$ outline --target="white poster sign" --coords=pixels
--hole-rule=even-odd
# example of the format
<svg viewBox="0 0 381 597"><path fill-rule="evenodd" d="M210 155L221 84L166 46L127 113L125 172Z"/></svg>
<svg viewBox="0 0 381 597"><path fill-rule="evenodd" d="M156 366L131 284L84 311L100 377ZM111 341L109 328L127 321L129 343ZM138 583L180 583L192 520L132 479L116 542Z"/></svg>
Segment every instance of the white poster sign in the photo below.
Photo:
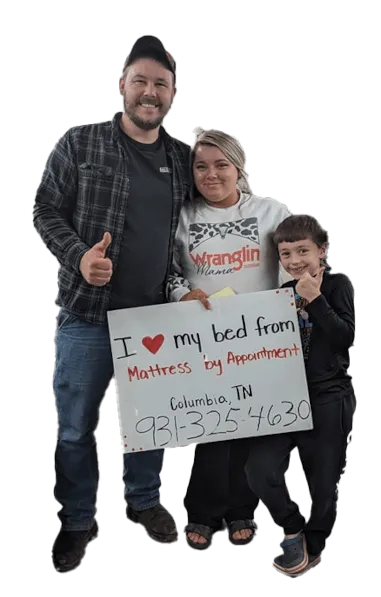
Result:
<svg viewBox="0 0 381 597"><path fill-rule="evenodd" d="M120 422L124 452L132 452L245 437L312 429L313 426L296 310L292 288L210 299L212 308L209 312L197 301L119 310L108 312L109 331L117 386Z"/></svg>

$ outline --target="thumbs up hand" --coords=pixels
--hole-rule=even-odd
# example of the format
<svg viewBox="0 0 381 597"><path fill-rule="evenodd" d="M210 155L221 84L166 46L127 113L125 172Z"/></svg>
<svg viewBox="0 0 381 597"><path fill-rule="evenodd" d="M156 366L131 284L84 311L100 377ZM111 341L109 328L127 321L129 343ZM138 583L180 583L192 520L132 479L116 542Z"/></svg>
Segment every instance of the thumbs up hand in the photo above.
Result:
<svg viewBox="0 0 381 597"><path fill-rule="evenodd" d="M109 232L105 232L103 237L101 241L95 244L92 248L94 250L99 251L100 256L104 258L107 249L110 245L111 243L111 236Z"/></svg>
<svg viewBox="0 0 381 597"><path fill-rule="evenodd" d="M104 286L110 281L112 273L112 263L110 259L105 257L107 249L111 243L111 236L109 232L105 232L103 238L84 254L80 263L80 270L85 280L90 284L97 286Z"/></svg>
<svg viewBox="0 0 381 597"><path fill-rule="evenodd" d="M322 283L323 275L325 268L321 266L319 270L315 276L311 276L308 272L304 273L296 285L295 290L301 297L305 299L310 303L321 294L320 288Z"/></svg>

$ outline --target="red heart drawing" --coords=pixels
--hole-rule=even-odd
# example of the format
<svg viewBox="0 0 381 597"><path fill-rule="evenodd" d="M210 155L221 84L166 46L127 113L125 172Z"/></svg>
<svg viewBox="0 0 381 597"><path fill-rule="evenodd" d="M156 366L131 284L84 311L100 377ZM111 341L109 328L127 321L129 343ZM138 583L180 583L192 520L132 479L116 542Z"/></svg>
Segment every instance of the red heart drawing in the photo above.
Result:
<svg viewBox="0 0 381 597"><path fill-rule="evenodd" d="M164 336L161 334L159 334L152 338L147 336L142 339L142 343L146 349L150 351L151 353L156 354L161 347L164 341Z"/></svg>

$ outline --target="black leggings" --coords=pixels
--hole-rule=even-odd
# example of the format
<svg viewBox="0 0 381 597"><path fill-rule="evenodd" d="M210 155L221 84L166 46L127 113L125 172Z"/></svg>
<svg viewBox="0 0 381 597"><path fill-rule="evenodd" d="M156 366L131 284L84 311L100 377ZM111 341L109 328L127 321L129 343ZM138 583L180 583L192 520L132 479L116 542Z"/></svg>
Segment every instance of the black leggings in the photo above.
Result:
<svg viewBox="0 0 381 597"><path fill-rule="evenodd" d="M304 529L309 554L317 556L324 548L327 537L331 534L336 518L336 507L338 495L337 486L346 464L346 450L356 404L355 397L353 391L325 402L311 402L314 427L311 431L298 432L259 437L250 439L250 452L246 467L250 487L266 505L275 523L282 527L285 534L294 534ZM312 502L310 517L307 524L297 505L290 498L285 481L285 474L289 466L290 452L297 447L308 484Z"/></svg>
<svg viewBox="0 0 381 597"><path fill-rule="evenodd" d="M237 520L252 519L259 500L252 492L249 487L245 471L245 465L249 454L250 442L246 438L226 441L198 444L195 451L195 456L190 480L184 502L185 507L188 513L188 522L202 524L210 527L215 531L221 529L224 519L227 523Z"/></svg>

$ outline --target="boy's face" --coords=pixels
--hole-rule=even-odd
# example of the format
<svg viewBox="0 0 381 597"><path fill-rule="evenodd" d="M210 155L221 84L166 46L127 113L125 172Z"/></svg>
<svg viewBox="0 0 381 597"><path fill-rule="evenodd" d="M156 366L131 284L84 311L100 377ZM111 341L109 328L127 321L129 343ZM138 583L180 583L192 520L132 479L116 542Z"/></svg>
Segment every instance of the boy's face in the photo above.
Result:
<svg viewBox="0 0 381 597"><path fill-rule="evenodd" d="M289 242L283 242L279 243L278 248L281 263L285 269L294 279L299 280L306 271L312 276L316 275L319 271L321 259L324 257L326 252L324 247L320 248L310 239L299 240L301 241Z"/></svg>

